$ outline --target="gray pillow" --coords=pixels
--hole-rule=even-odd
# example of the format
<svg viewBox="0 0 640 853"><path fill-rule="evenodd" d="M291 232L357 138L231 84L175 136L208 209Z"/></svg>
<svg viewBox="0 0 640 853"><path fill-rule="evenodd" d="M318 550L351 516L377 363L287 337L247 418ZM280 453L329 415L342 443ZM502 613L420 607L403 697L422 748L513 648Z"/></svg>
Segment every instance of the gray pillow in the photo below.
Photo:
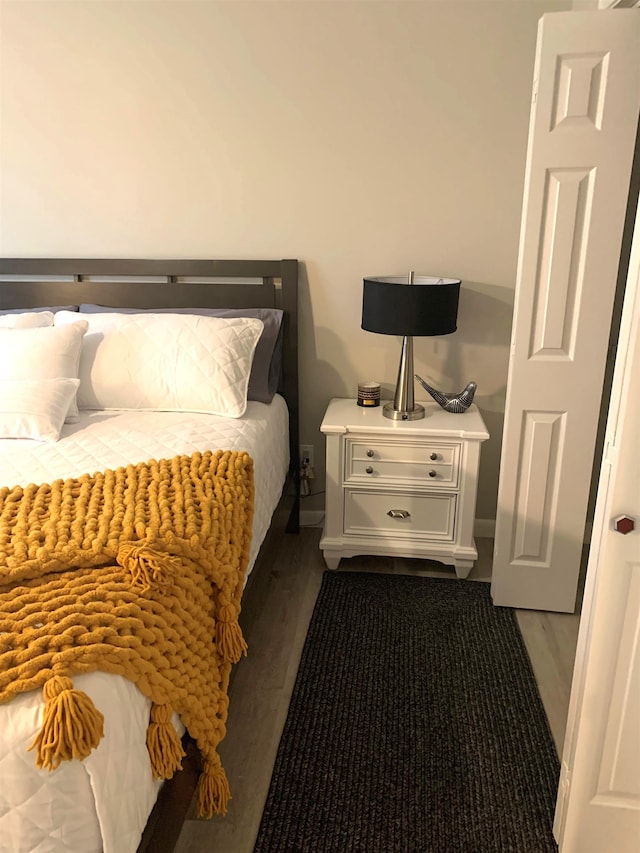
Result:
<svg viewBox="0 0 640 853"><path fill-rule="evenodd" d="M282 354L283 310L273 308L246 308L236 309L214 308L161 308L139 309L116 308L91 304L80 304L80 313L165 313L223 317L248 317L262 320L264 327L255 350L248 386L247 399L269 404L278 389L280 377Z"/></svg>

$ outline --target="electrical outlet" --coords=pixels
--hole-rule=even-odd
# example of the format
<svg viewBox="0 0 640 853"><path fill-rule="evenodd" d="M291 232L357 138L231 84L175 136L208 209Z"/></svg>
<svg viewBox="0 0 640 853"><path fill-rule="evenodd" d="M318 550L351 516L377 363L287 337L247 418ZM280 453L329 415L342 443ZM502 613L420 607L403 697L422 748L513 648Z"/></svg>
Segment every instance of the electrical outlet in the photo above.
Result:
<svg viewBox="0 0 640 853"><path fill-rule="evenodd" d="M300 461L301 467L305 462L312 468L314 467L314 445L300 445L299 452L300 450Z"/></svg>

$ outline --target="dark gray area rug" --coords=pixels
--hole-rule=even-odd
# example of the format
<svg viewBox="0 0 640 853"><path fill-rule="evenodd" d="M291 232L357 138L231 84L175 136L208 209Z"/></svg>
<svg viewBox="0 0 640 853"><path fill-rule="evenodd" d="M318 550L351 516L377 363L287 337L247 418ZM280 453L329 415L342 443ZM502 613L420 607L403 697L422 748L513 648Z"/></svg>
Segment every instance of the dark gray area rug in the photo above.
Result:
<svg viewBox="0 0 640 853"><path fill-rule="evenodd" d="M500 853L554 853L557 848L551 832L560 764L513 610L493 607L488 583L377 574L326 572L307 636L259 831L254 853Z"/></svg>

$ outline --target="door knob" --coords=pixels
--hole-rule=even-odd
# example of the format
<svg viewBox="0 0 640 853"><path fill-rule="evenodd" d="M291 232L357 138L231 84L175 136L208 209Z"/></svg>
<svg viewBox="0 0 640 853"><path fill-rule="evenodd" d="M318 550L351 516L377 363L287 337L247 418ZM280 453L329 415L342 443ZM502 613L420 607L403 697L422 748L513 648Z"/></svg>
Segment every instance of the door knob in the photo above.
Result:
<svg viewBox="0 0 640 853"><path fill-rule="evenodd" d="M631 532L635 529L635 521L633 518L626 516L620 516L614 520L614 526L616 531L622 534L627 534Z"/></svg>

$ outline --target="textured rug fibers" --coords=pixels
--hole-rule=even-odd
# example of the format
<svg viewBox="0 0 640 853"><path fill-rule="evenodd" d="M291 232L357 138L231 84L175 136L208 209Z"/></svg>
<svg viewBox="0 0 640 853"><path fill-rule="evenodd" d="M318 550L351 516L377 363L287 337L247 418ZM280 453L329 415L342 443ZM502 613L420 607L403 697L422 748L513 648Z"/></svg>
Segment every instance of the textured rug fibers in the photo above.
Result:
<svg viewBox="0 0 640 853"><path fill-rule="evenodd" d="M552 853L557 850L552 831L559 762L513 610L493 607L488 583L377 574L326 572L309 629L277 757L254 853Z"/></svg>

